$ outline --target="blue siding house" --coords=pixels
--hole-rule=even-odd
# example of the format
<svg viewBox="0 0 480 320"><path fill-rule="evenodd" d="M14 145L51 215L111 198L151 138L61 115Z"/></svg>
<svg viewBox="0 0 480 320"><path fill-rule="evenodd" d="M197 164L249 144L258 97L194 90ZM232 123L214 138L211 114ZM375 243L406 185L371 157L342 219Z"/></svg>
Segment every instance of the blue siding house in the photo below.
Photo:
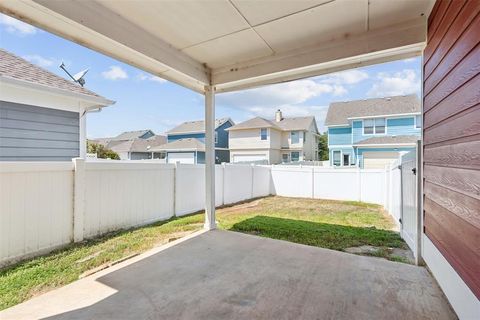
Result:
<svg viewBox="0 0 480 320"><path fill-rule="evenodd" d="M174 163L178 162L185 163L205 163L205 123L202 119L198 121L193 121L185 122L167 132L167 144L155 148L155 151L162 151L166 152L167 163ZM229 162L230 157L229 153L228 136L226 129L234 125L234 122L229 118L216 119L215 128L215 163Z"/></svg>
<svg viewBox="0 0 480 320"><path fill-rule="evenodd" d="M402 153L414 150L416 141L420 139L422 122L420 102L416 95L399 96L343 102L337 102L330 104L325 123L328 130L328 141L330 165L343 167L352 166L358 166L362 168L381 168L397 159Z"/></svg>

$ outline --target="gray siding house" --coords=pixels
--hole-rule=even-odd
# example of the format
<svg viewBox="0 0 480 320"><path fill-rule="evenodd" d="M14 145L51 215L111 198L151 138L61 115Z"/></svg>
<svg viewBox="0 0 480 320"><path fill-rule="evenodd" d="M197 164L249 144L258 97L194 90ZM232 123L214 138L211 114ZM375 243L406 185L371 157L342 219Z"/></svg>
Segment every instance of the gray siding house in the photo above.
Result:
<svg viewBox="0 0 480 320"><path fill-rule="evenodd" d="M85 157L86 153L86 114L90 111L99 109L114 104L114 101L106 99L74 83L32 64L27 61L0 48L0 161L68 161L76 157Z"/></svg>
<svg viewBox="0 0 480 320"><path fill-rule="evenodd" d="M110 149L118 154L121 160L135 160L158 159L165 159L165 152L154 152L153 148L164 144L167 142L167 138L161 135L157 135L151 130L147 129L145 130L129 131L121 133L115 137L94 139L90 140L92 142L101 144L107 148Z"/></svg>

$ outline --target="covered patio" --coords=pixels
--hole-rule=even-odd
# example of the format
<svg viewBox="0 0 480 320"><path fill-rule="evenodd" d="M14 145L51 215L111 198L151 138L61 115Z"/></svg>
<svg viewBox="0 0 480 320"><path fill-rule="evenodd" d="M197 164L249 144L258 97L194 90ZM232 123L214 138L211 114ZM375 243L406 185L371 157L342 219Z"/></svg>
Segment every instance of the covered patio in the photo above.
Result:
<svg viewBox="0 0 480 320"><path fill-rule="evenodd" d="M435 319L440 320L456 318L439 287L425 268L368 257L361 256L228 231L213 230L209 232L203 231L146 253L76 282L23 303L0 313L1 319Z"/></svg>
<svg viewBox="0 0 480 320"><path fill-rule="evenodd" d="M233 318L284 319L290 318L375 319L451 319L455 317L436 282L424 268L417 267L245 235L215 230L215 182L214 149L215 94L310 77L358 67L421 55L427 44L427 20L432 12L441 12L437 21L441 20L449 5L444 2L431 0L286 1L270 2L232 0L204 1L163 1L151 2L100 0L83 1L5 0L0 5L0 11L200 93L205 96L205 187L205 232L159 252L152 252L5 311L7 318L50 317L54 319L112 318L119 319L156 318L209 319ZM454 309L472 316L477 310L478 302L456 273L432 243L431 266L442 265L437 274L452 276L458 285L448 297L461 306ZM468 263L475 260L463 258L457 261ZM437 27L441 22L434 22L433 29L447 30ZM466 296L469 303L461 304Z"/></svg>

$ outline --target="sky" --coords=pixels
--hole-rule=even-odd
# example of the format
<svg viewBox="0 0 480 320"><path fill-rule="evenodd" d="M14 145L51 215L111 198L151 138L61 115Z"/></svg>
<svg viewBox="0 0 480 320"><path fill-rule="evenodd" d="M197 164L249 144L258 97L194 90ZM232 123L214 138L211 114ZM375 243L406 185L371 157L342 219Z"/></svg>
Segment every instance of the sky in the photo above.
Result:
<svg viewBox="0 0 480 320"><path fill-rule="evenodd" d="M161 134L179 124L185 121L199 120L204 118L204 101L202 95L128 65L104 55L7 16L0 14L0 47L21 57L62 77L69 77L58 67L63 61L72 75L89 67L89 71L85 77L86 88L116 102L114 106L105 108L99 113L89 113L87 120L87 138L113 137L124 131L151 129L157 134ZM337 73L230 93L224 93L216 95L216 118L229 117L236 123L258 116L272 119L276 110L281 109L285 117L314 115L321 133L325 130L324 123L329 103L337 101L345 101L415 93L420 96L420 67L421 61L419 57L402 60L344 71Z"/></svg>

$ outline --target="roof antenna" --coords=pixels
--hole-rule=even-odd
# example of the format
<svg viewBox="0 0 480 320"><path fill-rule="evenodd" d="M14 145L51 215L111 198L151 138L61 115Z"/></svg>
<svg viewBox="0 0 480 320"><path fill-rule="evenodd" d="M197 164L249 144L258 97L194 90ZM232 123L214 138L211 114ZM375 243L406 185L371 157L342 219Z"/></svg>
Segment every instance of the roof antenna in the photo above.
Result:
<svg viewBox="0 0 480 320"><path fill-rule="evenodd" d="M73 76L68 72L66 68L64 63L62 62L60 66L61 69L65 71L70 78L75 82L79 84L83 87L85 83L86 82L84 78L83 78L85 75L89 70L88 68L78 73Z"/></svg>

